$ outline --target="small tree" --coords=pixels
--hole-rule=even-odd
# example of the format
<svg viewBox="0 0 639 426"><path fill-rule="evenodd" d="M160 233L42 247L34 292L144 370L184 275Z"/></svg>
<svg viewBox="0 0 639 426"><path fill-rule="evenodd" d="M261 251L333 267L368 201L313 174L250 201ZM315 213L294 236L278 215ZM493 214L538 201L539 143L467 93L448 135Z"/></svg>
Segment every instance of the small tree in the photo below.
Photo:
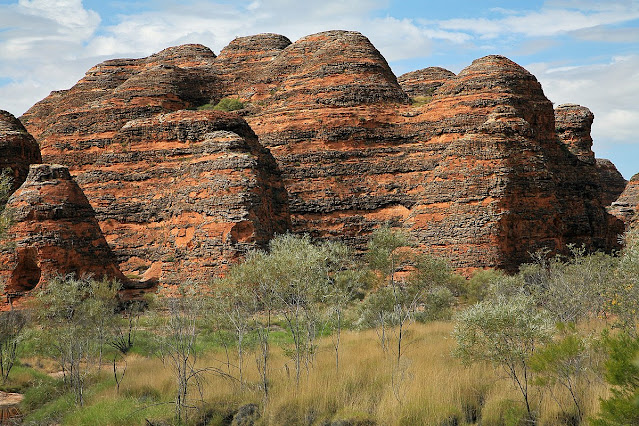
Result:
<svg viewBox="0 0 639 426"><path fill-rule="evenodd" d="M114 379L116 384L116 392L119 393L120 385L126 373L127 363L125 356L134 345L135 327L141 313L144 307L144 302L139 300L135 300L127 302L122 313L125 318L115 318L111 326L110 333L108 340L108 344L112 347L117 350L113 358L112 363ZM119 357L125 363L119 376L117 363Z"/></svg>
<svg viewBox="0 0 639 426"><path fill-rule="evenodd" d="M475 305L460 313L453 333L458 345L453 353L465 363L488 362L503 370L521 392L529 418L534 419L530 401L529 387L532 377L530 366L530 359L541 344L548 342L552 338L553 326L547 313L536 308L531 298L522 295L509 300L501 299L494 301L485 301Z"/></svg>
<svg viewBox="0 0 639 426"><path fill-rule="evenodd" d="M25 312L11 310L9 311L0 313L0 375L2 383L6 383L10 372L17 358L17 348L21 338L22 332L26 324L27 320Z"/></svg>
<svg viewBox="0 0 639 426"><path fill-rule="evenodd" d="M612 395L606 400L601 400L601 409L597 418L592 421L593 425L600 426L634 425L639 424L639 406L637 402L639 398L639 339L624 333L616 337L606 336L605 343L609 353L609 358L605 365L605 379L612 387L611 391Z"/></svg>
<svg viewBox="0 0 639 426"><path fill-rule="evenodd" d="M639 320L639 229L635 229L626 233L624 237L625 246L621 252L618 262L614 277L606 285L605 290L606 310L615 316L615 326L631 336L638 337L637 324Z"/></svg>
<svg viewBox="0 0 639 426"><path fill-rule="evenodd" d="M260 354L258 358L258 367L262 375L262 385L266 399L268 392L268 368L269 348L268 337L272 313L276 310L284 319L293 341L292 347L288 348L288 353L294 363L296 384L299 384L302 369L309 370L315 351L315 340L320 322L320 303L330 297L337 284L344 264L348 259L348 250L342 244L329 242L316 245L312 243L309 236L295 236L289 234L276 237L270 242L269 252L257 251L249 253L244 262L232 268L227 279L229 287L225 291L228 300L225 302L228 320L231 324L239 341L246 332L247 327L254 327L258 335ZM246 323L246 319L251 317L250 312L257 314L260 310L266 315L266 324L256 321L251 324Z"/></svg>
<svg viewBox="0 0 639 426"><path fill-rule="evenodd" d="M395 338L393 344L396 362L399 367L401 359L405 327L420 302L421 288L403 280L398 280L397 273L408 259L407 253L399 249L409 246L408 236L400 232L394 231L387 225L373 232L368 244L367 258L371 269L377 272L382 280L382 284L365 302L365 312L368 311L367 316L376 322L381 331L378 335L383 350L387 351L391 348L389 344L389 332L395 332Z"/></svg>
<svg viewBox="0 0 639 426"><path fill-rule="evenodd" d="M274 311L279 307L279 301L275 294L272 276L269 272L269 265L268 254L262 251L250 251L244 261L233 266L226 277L224 285L239 287L246 290L249 294L241 292L237 294L243 299L250 294L250 302L255 305L244 305L247 307L254 306L255 311L252 315L245 318L257 335L258 350L255 356L256 363L260 378L259 387L262 392L265 405L268 400L270 389L270 335ZM239 330L243 333L244 327L238 327L235 331ZM235 334L236 340L240 338ZM230 295L235 295L231 291Z"/></svg>
<svg viewBox="0 0 639 426"><path fill-rule="evenodd" d="M218 280L213 283L211 298L213 306L211 313L217 326L220 331L230 330L233 334L237 348L237 363L238 381L241 387L245 385L244 374L244 361L246 346L246 338L251 331L255 328L255 322L254 315L256 315L259 309L258 301L252 288L248 285L237 283L228 278L223 280Z"/></svg>
<svg viewBox="0 0 639 426"><path fill-rule="evenodd" d="M164 322L161 332L158 336L162 359L170 366L173 371L176 383L175 416L178 424L188 420L188 409L196 407L189 402L189 392L191 385L195 384L201 395L201 386L202 374L210 368L197 368L197 350L196 343L199 335L202 317L204 310L203 294L197 286L188 283L180 287L178 295L168 294L159 298L160 306L166 310L166 315L160 315Z"/></svg>
<svg viewBox="0 0 639 426"><path fill-rule="evenodd" d="M569 394L574 406L576 424L581 424L584 417L583 389L588 388L589 382L588 372L591 371L592 355L589 341L578 334L575 325L571 324L567 326L560 324L559 328L562 332L560 338L548 343L534 353L530 361L530 368L536 375L536 383L549 389L551 395L565 414L570 414L569 410L563 407L559 399L555 395L553 387L558 384Z"/></svg>
<svg viewBox="0 0 639 426"><path fill-rule="evenodd" d="M340 244L329 242L313 245L308 236L299 237L288 234L274 238L270 244L270 252L264 258L265 262L262 274L268 277L269 287L267 291L276 303L287 324L293 340L293 346L290 354L295 366L296 382L299 386L301 370L303 366L308 372L315 353L315 342L319 320L319 304L324 294L333 284L334 270L339 268L347 250Z"/></svg>
<svg viewBox="0 0 639 426"><path fill-rule="evenodd" d="M83 406L85 381L91 367L91 361L99 356L102 339L100 329L114 314L112 301L116 296L120 283L105 281L99 282L89 278L75 278L73 275L54 279L36 294L36 308L47 348L60 365L65 381L75 394L76 403Z"/></svg>
<svg viewBox="0 0 639 426"><path fill-rule="evenodd" d="M558 322L569 323L576 323L599 314L604 310L604 297L605 289L611 286L617 261L615 257L602 253L587 254L584 247L568 246L572 254L567 258L556 256L548 259L544 258L542 252L536 255L536 263L522 266L520 273L524 280L524 286L535 299L539 305L548 310Z"/></svg>
<svg viewBox="0 0 639 426"><path fill-rule="evenodd" d="M331 285L324 290L323 301L326 305L327 309L327 322L332 331L331 336L333 346L335 353L335 360L336 372L339 373L339 368L341 335L344 322L344 313L346 309L363 291L369 284L371 280L369 271L363 270L347 269L349 270L339 271L333 275Z"/></svg>

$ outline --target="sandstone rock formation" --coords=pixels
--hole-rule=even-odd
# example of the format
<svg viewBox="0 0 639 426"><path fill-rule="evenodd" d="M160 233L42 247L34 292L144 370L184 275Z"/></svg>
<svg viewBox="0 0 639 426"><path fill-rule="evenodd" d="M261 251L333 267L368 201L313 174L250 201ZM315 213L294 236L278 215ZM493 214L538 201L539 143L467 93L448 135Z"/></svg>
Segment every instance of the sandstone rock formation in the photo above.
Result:
<svg viewBox="0 0 639 426"><path fill-rule="evenodd" d="M182 110L129 121L118 129L115 122L104 146L83 150L80 141L67 138L64 142L75 145L68 152L54 149L44 138L43 149L46 160L69 164L73 173L94 207L101 226L118 259L121 269L130 276L145 280L160 280L164 282L182 282L186 279L211 279L249 249L265 246L274 233L284 233L289 227L287 198L274 158L258 142L256 136L241 118L223 112Z"/></svg>
<svg viewBox="0 0 639 426"><path fill-rule="evenodd" d="M435 91L433 101L425 106L421 114L411 119L419 139L431 154L432 168L425 176L423 188L411 213L412 231L424 245L435 245L438 252L456 259L457 266L474 268L486 265L515 270L520 263L529 260L529 253L543 247L559 252L567 243L583 244L594 249L609 249L615 246L619 226L607 216L599 198L599 191L590 166L577 160L560 145L555 131L553 109L534 76L515 63L501 56L488 56L477 60Z"/></svg>
<svg viewBox="0 0 639 426"><path fill-rule="evenodd" d="M69 90L54 92L28 110L20 119L40 143L45 159L52 153L66 152L69 156L65 164L74 165L73 157L79 151L104 148L113 143L113 134L129 120L150 117L156 114L194 107L219 98L219 85L211 70L211 65L216 56L207 48L200 45L185 45L167 49L143 59L119 59L106 61L91 68L81 80Z"/></svg>
<svg viewBox="0 0 639 426"><path fill-rule="evenodd" d="M585 244L592 249L609 249L615 246L620 224L607 215L599 198L599 189L593 166L579 161L560 145L554 126L554 112L534 76L505 57L491 56L476 61L457 76L446 75L445 82L433 92L433 102L417 107L408 105L401 93L385 97L367 97L378 85L369 90L360 76L352 86L341 84L339 89L350 91L352 99L366 99L357 105L325 102L318 96L308 97L304 93L335 85L336 76L324 75L299 82L306 85L294 90L283 80L282 86L264 108L246 117L264 144L271 149L282 170L289 193L294 232L307 232L319 238L343 238L362 249L369 231L387 221L407 229L424 251L451 258L456 267L463 269L492 266L515 270L520 263L529 260L529 253L543 247L559 250L567 243ZM304 51L322 51L323 68L330 69L334 61L342 68L342 52L316 47ZM272 61L283 64L288 58L297 67L306 62L291 53L299 51L295 42ZM379 61L371 50L356 46L356 52L369 52L369 62ZM319 36L329 47L336 33ZM394 82L389 76L387 88L394 88ZM313 68L317 59L306 57ZM415 79L410 84L419 88L419 81Z"/></svg>
<svg viewBox="0 0 639 426"><path fill-rule="evenodd" d="M26 180L7 202L7 208L12 212L13 222L3 243L0 255L0 278L5 284L5 292L21 294L32 290L55 276L73 273L79 276L90 274L98 279L105 277L118 280L123 283L127 281L118 268L113 254L101 232L93 210L79 187L72 179L67 168L59 165L40 164L31 166Z"/></svg>
<svg viewBox="0 0 639 426"><path fill-rule="evenodd" d="M124 125L115 138L124 149L120 151L105 151L85 159L98 164L84 163L77 179L91 196L108 239L118 256L123 270L141 275L146 279L158 279L164 282L183 282L186 278L209 279L220 273L240 255L253 248L264 248L275 233L284 233L289 227L287 196L274 159L258 142L256 137L244 120L234 115L213 111L180 111L145 119L133 120Z"/></svg>
<svg viewBox="0 0 639 426"><path fill-rule="evenodd" d="M619 197L625 188L627 182L610 161L605 159L596 159L592 148L593 140L591 136L591 129L594 118L594 114L587 108L576 104L562 104L555 109L555 128L560 141L581 162L594 166L598 177L597 181L600 187L601 198L603 206L608 206Z"/></svg>
<svg viewBox="0 0 639 426"><path fill-rule="evenodd" d="M599 177L599 182L601 186L602 200L602 205L609 206L619 198L625 189L628 182L621 174L610 160L597 158L595 166Z"/></svg>
<svg viewBox="0 0 639 426"><path fill-rule="evenodd" d="M282 51L291 44L290 40L282 35L266 33L245 37L239 37L235 39L221 51L213 66L218 77L222 82L221 91L223 96L236 95L243 99L251 99L256 101L269 95L268 91L273 85L272 77L267 69L271 61L277 57Z"/></svg>
<svg viewBox="0 0 639 426"><path fill-rule="evenodd" d="M420 96L423 97L428 97L433 95L434 91L447 81L455 77L455 73L440 67L429 67L427 68L406 73L398 77L398 82L406 94L412 98Z"/></svg>
<svg viewBox="0 0 639 426"><path fill-rule="evenodd" d="M0 171L10 169L9 173L12 179L12 193L26 180L30 164L42 163L42 161L38 144L32 136L27 131L18 119L8 112L0 110Z"/></svg>
<svg viewBox="0 0 639 426"><path fill-rule="evenodd" d="M616 201L612 203L609 212L623 220L626 225L627 229L635 227L639 225L639 172L631 178L623 192Z"/></svg>
<svg viewBox="0 0 639 426"><path fill-rule="evenodd" d="M404 120L396 110L409 102L385 60L365 36L355 32L331 31L305 37L288 46L270 63L265 72L274 86L246 119L278 161L290 199L290 207L294 232L308 233L317 238L341 238L359 248L363 247L371 230L390 219L400 219L407 210L403 203L411 203L409 195L402 192L401 172L422 166L403 162L405 155L396 145L405 140L400 129L394 125Z"/></svg>
<svg viewBox="0 0 639 426"><path fill-rule="evenodd" d="M45 160L69 164L97 212L101 225L126 272L172 281L219 272L247 248L263 245L273 233L288 229L287 190L292 230L322 239L340 238L361 250L372 230L386 222L408 230L423 251L449 257L457 268L500 267L512 271L539 247L561 250L566 243L584 244L593 249L613 249L624 224L606 212L602 203L605 170L595 165L589 130L593 115L577 106L559 108L556 128L555 112L534 76L513 62L499 55L478 59L457 75L437 67L403 75L398 82L385 60L367 38L356 32L330 31L305 37L293 43L283 36L267 34L234 39L218 56L198 45L171 48L145 59L108 61L92 69L73 89L52 94L22 116L25 126L40 140ZM229 96L240 98L248 106L240 113L275 157L281 176L268 152L262 149L248 126L237 116L181 110ZM411 104L410 97L433 96L427 104Z"/></svg>
<svg viewBox="0 0 639 426"><path fill-rule="evenodd" d="M107 61L89 70L84 78L68 91L54 93L30 109L21 119L40 141L45 160L68 165L94 207L103 230L125 272L146 279L179 281L196 276L209 278L223 270L229 262L248 249L265 245L274 232L284 232L288 227L287 199L274 159L259 144L255 136L243 120L222 113L185 111L189 108L220 99L220 85L213 65L215 54L201 45L186 45L166 49L147 58Z"/></svg>
<svg viewBox="0 0 639 426"><path fill-rule="evenodd" d="M592 124L594 119L594 115L588 108L574 104L565 104L558 106L555 110L555 128L560 139L573 154L581 161L590 164L595 164L595 159L594 152L591 150L593 141L590 134Z"/></svg>

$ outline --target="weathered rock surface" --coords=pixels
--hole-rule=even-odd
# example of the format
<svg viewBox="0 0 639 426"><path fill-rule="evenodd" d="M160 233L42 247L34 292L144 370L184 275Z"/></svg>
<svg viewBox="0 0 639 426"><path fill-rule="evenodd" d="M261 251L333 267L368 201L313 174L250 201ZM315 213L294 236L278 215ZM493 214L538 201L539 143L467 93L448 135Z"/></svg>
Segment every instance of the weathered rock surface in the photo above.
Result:
<svg viewBox="0 0 639 426"><path fill-rule="evenodd" d="M287 198L275 161L269 152L261 146L244 120L232 114L210 111L180 111L128 122L120 131L117 137L126 147L125 151L104 153L97 158L98 167L93 166L78 174L78 179L93 197L102 224L125 270L143 274L145 279L158 279L164 282L182 282L185 278L208 279L220 273L232 262L251 248L264 248L275 233L284 233L290 226Z"/></svg>
<svg viewBox="0 0 639 426"><path fill-rule="evenodd" d="M433 101L425 106L421 114L412 119L419 138L431 154L432 170L424 176L423 188L410 215L411 230L425 246L434 246L438 253L453 258L457 266L472 268L492 265L514 271L521 262L529 260L529 253L543 247L558 251L568 243L584 244L593 249L609 249L615 246L619 226L607 216L599 198L599 188L591 166L580 161L562 147L555 132L553 109L534 76L515 63L501 56L488 56L477 60L435 91Z"/></svg>
<svg viewBox="0 0 639 426"><path fill-rule="evenodd" d="M594 115L588 108L574 104L564 104L559 106L555 110L555 128L561 141L579 160L589 164L595 165L595 159L594 152L591 150L593 141L590 134L592 124L594 119Z"/></svg>
<svg viewBox="0 0 639 426"><path fill-rule="evenodd" d="M534 76L507 58L495 55L479 59L457 75L436 67L406 74L398 82L385 60L367 38L356 32L330 31L305 37L293 43L281 35L264 34L236 39L216 57L200 46L175 47L145 59L109 61L93 69L70 91L55 93L34 107L23 117L26 127L40 139L45 160L68 163L98 213L98 218L125 271L170 281L194 277L195 271L219 272L247 248L263 245L273 233L288 228L287 190L292 230L322 239L342 238L356 248L363 248L370 232L385 222L409 230L423 251L448 257L458 269L498 267L513 271L535 250L544 247L559 251L567 243L584 244L591 249L613 249L624 224L606 212L602 203L605 181L595 165L589 130L593 115L575 106L558 108L559 119ZM241 113L277 161L282 176L245 123L235 116L179 110L225 96L238 97L248 105ZM411 104L409 96L433 96L426 105Z"/></svg>
<svg viewBox="0 0 639 426"><path fill-rule="evenodd" d="M362 248L370 231L387 219L404 217L406 209L401 203L409 200L408 194L402 193L400 185L389 190L400 177L397 173L411 168L414 164L401 164L403 153L395 145L404 140L400 130L392 124L402 122L403 117L397 114L397 107L408 104L408 100L384 59L365 36L355 32L331 31L305 37L287 47L269 63L266 72L274 86L269 91L269 96L256 102L257 106L245 118L277 159L288 191L294 232L309 233L318 238L342 238ZM383 155L387 164L377 165Z"/></svg>
<svg viewBox="0 0 639 426"><path fill-rule="evenodd" d="M619 198L625 189L628 182L610 160L596 158L596 169L599 176L599 181L601 186L602 200L602 204L606 206L610 205Z"/></svg>
<svg viewBox="0 0 639 426"><path fill-rule="evenodd" d="M220 85L213 66L215 54L201 45L187 45L166 49L147 58L107 61L89 70L84 78L70 90L53 94L30 109L22 119L39 139L46 161L68 165L93 206L107 239L116 253L123 272L141 277L173 282L196 276L208 278L222 271L229 262L248 249L264 245L275 232L285 232L288 228L287 198L273 157L260 146L254 134L242 119L224 113L189 111L184 109L219 99Z"/></svg>
<svg viewBox="0 0 639 426"><path fill-rule="evenodd" d="M0 171L10 169L9 173L12 179L12 188L11 192L15 191L26 179L29 169L29 165L42 162L39 146L35 139L30 135L18 119L8 112L0 110Z"/></svg>
<svg viewBox="0 0 639 426"><path fill-rule="evenodd" d="M344 238L356 247L362 248L370 231L385 222L408 229L424 251L451 258L456 268L465 269L492 266L515 270L521 262L529 260L529 253L543 247L559 250L567 243L585 244L592 249L609 249L615 246L619 223L607 215L599 198L600 190L592 165L580 161L560 144L556 133L553 109L534 76L510 60L497 56L490 56L476 61L457 76L446 75L445 82L433 92L433 101L421 107L408 106L403 96L371 97L357 104L332 104L304 93L335 85L332 75L301 81L294 91L284 83L264 109L246 117L264 144L270 147L282 170L289 193L294 232L307 232L319 238ZM306 61L291 53L298 51L295 42L273 61L283 70L288 57L294 70ZM321 60L329 69L333 60L342 64L342 53L324 49L322 58L306 57L310 68L322 68L314 63ZM364 99L370 91L363 85L365 78L357 78L358 84L347 90ZM417 79L410 84L419 87ZM371 51L357 47L357 51Z"/></svg>
<svg viewBox="0 0 639 426"><path fill-rule="evenodd" d="M602 204L607 207L618 198L624 190L627 182L618 171L611 161L603 159L596 159L592 148L593 140L591 136L591 129L594 119L594 115L588 108L574 104L559 105L555 110L555 128L560 141L581 162L594 166L597 174L600 188Z"/></svg>
<svg viewBox="0 0 639 426"><path fill-rule="evenodd" d="M243 99L250 99L256 101L269 95L268 91L273 85L273 78L267 70L270 63L275 58L287 47L292 43L289 39L281 35L268 33L251 36L239 37L235 39L221 51L214 64L217 75L223 84L221 89L223 96L236 95Z"/></svg>
<svg viewBox="0 0 639 426"><path fill-rule="evenodd" d="M639 172L631 178L623 192L615 202L613 202L609 209L609 212L624 221L627 229L637 227L639 224Z"/></svg>
<svg viewBox="0 0 639 426"><path fill-rule="evenodd" d="M55 276L73 273L77 276L91 275L98 279L105 277L118 280L123 283L127 281L117 267L116 260L101 231L92 208L79 186L72 179L67 168L61 165L40 164L31 166L27 178L20 188L9 199L6 206L12 212L13 222L8 231L7 239L0 254L0 278L5 284L5 293L20 293L32 290Z"/></svg>
<svg viewBox="0 0 639 426"><path fill-rule="evenodd" d="M45 161L51 161L51 154L68 153L68 160L63 164L74 165L73 156L79 151L104 148L113 143L113 135L129 120L150 117L156 114L194 107L219 98L219 84L211 69L215 56L208 48L200 45L186 45L169 48L143 59L118 59L106 61L91 68L81 80L69 90L54 92L28 110L21 118L22 123L40 143Z"/></svg>
<svg viewBox="0 0 639 426"><path fill-rule="evenodd" d="M427 68L406 73L398 77L398 82L406 94L412 98L419 97L417 96L425 97L432 96L435 90L441 86L447 81L455 77L455 73L440 67L429 67Z"/></svg>
<svg viewBox="0 0 639 426"><path fill-rule="evenodd" d="M70 152L48 148L44 150L47 160L70 164L78 182L84 190L95 209L102 228L118 259L121 268L127 275L146 280L159 280L163 282L182 282L186 279L208 279L220 273L248 249L265 246L274 233L284 233L289 227L287 197L274 158L258 142L256 137L242 118L223 112L182 110L129 121L119 129L113 129L108 145L82 150L77 141L66 140L74 145Z"/></svg>

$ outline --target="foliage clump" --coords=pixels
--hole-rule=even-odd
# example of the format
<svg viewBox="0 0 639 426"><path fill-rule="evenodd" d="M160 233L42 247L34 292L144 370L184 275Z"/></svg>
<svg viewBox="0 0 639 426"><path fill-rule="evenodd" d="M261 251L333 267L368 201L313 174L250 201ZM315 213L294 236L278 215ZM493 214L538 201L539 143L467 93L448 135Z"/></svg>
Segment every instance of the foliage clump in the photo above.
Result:
<svg viewBox="0 0 639 426"><path fill-rule="evenodd" d="M243 109L245 106L243 102L236 98L227 97L220 100L216 105L206 104L199 107L198 106L198 110L209 110L224 111L229 112Z"/></svg>

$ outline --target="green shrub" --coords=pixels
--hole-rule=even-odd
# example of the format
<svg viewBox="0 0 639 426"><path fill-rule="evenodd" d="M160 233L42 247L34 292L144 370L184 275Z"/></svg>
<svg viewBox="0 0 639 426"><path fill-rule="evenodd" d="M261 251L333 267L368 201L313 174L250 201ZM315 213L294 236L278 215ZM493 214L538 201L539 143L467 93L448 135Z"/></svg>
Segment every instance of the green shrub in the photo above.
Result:
<svg viewBox="0 0 639 426"><path fill-rule="evenodd" d="M206 104L199 107L198 106L198 110L206 110L227 111L227 112L239 110L244 108L245 104L238 99L226 97L222 99L214 106L210 104Z"/></svg>
<svg viewBox="0 0 639 426"><path fill-rule="evenodd" d="M636 357L639 352L639 339L622 334L616 337L605 337L605 344L609 353L609 358L605 365L605 379L612 386L610 398L601 401L601 410L598 418L592 421L593 425L604 426L639 424L639 382L639 364Z"/></svg>
<svg viewBox="0 0 639 426"><path fill-rule="evenodd" d="M412 106L417 107L422 106L431 102L432 98L432 96L416 96L412 98L411 99Z"/></svg>

